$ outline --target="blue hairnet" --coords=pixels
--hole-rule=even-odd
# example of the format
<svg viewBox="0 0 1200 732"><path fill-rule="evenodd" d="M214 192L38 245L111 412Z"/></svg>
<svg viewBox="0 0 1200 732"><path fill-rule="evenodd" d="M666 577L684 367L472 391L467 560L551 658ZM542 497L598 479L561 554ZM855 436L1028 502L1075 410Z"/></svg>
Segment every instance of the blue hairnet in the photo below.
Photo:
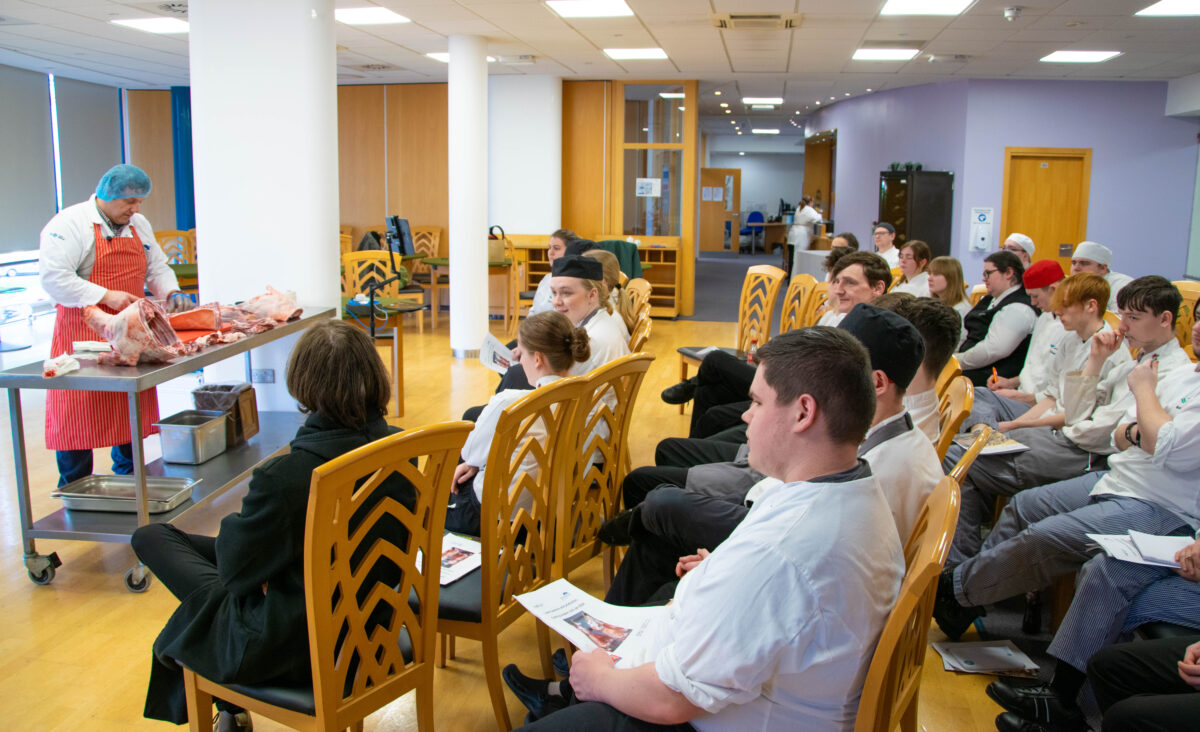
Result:
<svg viewBox="0 0 1200 732"><path fill-rule="evenodd" d="M136 166L127 164L119 164L108 170L98 183L95 194L98 199L109 201L117 199L136 197L146 197L151 191L151 182L149 177L143 170Z"/></svg>

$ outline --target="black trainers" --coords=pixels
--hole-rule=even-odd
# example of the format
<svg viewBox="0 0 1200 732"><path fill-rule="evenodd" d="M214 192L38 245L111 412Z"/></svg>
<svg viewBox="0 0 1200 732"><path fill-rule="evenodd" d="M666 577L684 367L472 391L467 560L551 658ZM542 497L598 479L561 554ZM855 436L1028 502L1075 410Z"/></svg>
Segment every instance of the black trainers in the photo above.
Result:
<svg viewBox="0 0 1200 732"><path fill-rule="evenodd" d="M567 678L569 674L570 661L564 649L560 648L555 651L552 656L552 665L556 674L560 677Z"/></svg>
<svg viewBox="0 0 1200 732"><path fill-rule="evenodd" d="M640 504L630 509L625 509L612 518L604 522L598 530L597 536L602 543L611 546L628 546L632 540L632 530L634 523L640 521Z"/></svg>
<svg viewBox="0 0 1200 732"><path fill-rule="evenodd" d="M983 607L964 607L957 600L953 591L953 567L943 571L939 579L933 614L934 619L941 630L953 641L957 641L976 619L986 614Z"/></svg>
<svg viewBox="0 0 1200 732"><path fill-rule="evenodd" d="M549 680L536 679L523 675L514 664L510 664L502 670L502 678L511 691L529 711L529 716L536 720L565 706L565 699L557 696L553 697L548 693Z"/></svg>
<svg viewBox="0 0 1200 732"><path fill-rule="evenodd" d="M691 377L680 382L664 390L661 394L661 399L668 404L677 405L684 404L692 399L695 393L697 382L696 377Z"/></svg>
<svg viewBox="0 0 1200 732"><path fill-rule="evenodd" d="M987 695L1003 708L1025 720L1056 730L1086 730L1087 726L1082 713L1073 703L1064 702L1054 690L1045 684L1021 685L1006 679L999 679L990 683L986 688Z"/></svg>
<svg viewBox="0 0 1200 732"><path fill-rule="evenodd" d="M996 717L995 724L998 732L1050 732L1050 728L1044 726L1035 722L1030 722L1017 715L1010 712L1005 712Z"/></svg>

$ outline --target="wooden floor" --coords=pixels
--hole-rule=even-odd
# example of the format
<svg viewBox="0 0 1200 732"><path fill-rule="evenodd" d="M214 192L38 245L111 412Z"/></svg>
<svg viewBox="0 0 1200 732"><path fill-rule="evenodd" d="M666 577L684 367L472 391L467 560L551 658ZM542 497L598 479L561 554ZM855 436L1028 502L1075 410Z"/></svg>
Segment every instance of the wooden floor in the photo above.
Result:
<svg viewBox="0 0 1200 732"><path fill-rule="evenodd" d="M16 505L8 421L3 419L0 454L0 488L7 499L0 502L0 598L0 706L5 730L107 730L167 729L166 725L142 719L141 713L153 639L177 603L167 590L155 581L144 595L127 592L121 576L135 562L128 545L39 540L40 553L57 552L64 562L51 586L34 586L24 571ZM405 331L406 417L392 422L407 428L458 417L469 406L485 403L498 378L478 363L452 359L445 325L439 332L419 335L411 322ZM734 337L734 324L657 320L647 350L659 355L647 377L635 413L631 447L634 466L651 463L656 442L663 437L687 434L688 417L658 400L659 391L678 380L677 346L728 342ZM930 650L921 694L920 727L933 732L992 730L994 717L1000 710L982 692L989 676L958 676L942 670L939 656ZM494 729L495 723L485 689L478 644L459 639L457 659L436 674L435 719L438 730L466 731ZM50 493L56 477L53 456L43 448L43 402L34 391L23 392L26 435L29 447L35 518L58 508ZM536 643L531 621L525 617L501 635L501 657L528 669L536 668ZM365 728L380 731L415 729L406 698L370 718ZM188 530L213 533L222 514L238 510L244 486L225 495L203 520L181 525ZM598 559L581 572L580 584L597 595L603 591ZM519 722L525 712L513 696L507 695L511 718ZM34 350L32 356L7 355L7 366L39 358ZM255 723L260 732L282 728L262 718ZM935 626L930 633L930 641L945 639ZM97 452L97 470L108 467Z"/></svg>

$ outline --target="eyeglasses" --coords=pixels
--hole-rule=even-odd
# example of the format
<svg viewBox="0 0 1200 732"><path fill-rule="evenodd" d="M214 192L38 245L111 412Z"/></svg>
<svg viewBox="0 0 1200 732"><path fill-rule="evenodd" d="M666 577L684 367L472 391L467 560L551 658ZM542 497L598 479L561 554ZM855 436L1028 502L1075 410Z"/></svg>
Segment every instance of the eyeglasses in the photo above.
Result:
<svg viewBox="0 0 1200 732"><path fill-rule="evenodd" d="M873 236L878 237L883 236L887 236L888 232L884 230L880 230L882 231L877 231L873 233Z"/></svg>
<svg viewBox="0 0 1200 732"><path fill-rule="evenodd" d="M985 268L982 273L984 280L988 279L991 275L996 273L1000 270L994 269L987 269Z"/></svg>

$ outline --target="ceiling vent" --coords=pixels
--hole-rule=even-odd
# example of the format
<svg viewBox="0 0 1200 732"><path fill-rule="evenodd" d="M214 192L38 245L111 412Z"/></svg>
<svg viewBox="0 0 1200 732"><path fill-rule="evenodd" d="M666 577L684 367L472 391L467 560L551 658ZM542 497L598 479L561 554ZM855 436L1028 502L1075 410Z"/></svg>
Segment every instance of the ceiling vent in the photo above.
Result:
<svg viewBox="0 0 1200 732"><path fill-rule="evenodd" d="M802 15L796 14L739 12L741 13L719 13L712 16L713 25L718 29L727 30L782 30L798 28L801 23Z"/></svg>
<svg viewBox="0 0 1200 732"><path fill-rule="evenodd" d="M188 6L187 2L168 2L164 3L160 3L155 6L157 10L166 14L173 15L184 16L188 16Z"/></svg>
<svg viewBox="0 0 1200 732"><path fill-rule="evenodd" d="M355 65L349 67L357 70L373 72L382 71L399 70L399 67L392 64L382 63L371 63L367 64Z"/></svg>

